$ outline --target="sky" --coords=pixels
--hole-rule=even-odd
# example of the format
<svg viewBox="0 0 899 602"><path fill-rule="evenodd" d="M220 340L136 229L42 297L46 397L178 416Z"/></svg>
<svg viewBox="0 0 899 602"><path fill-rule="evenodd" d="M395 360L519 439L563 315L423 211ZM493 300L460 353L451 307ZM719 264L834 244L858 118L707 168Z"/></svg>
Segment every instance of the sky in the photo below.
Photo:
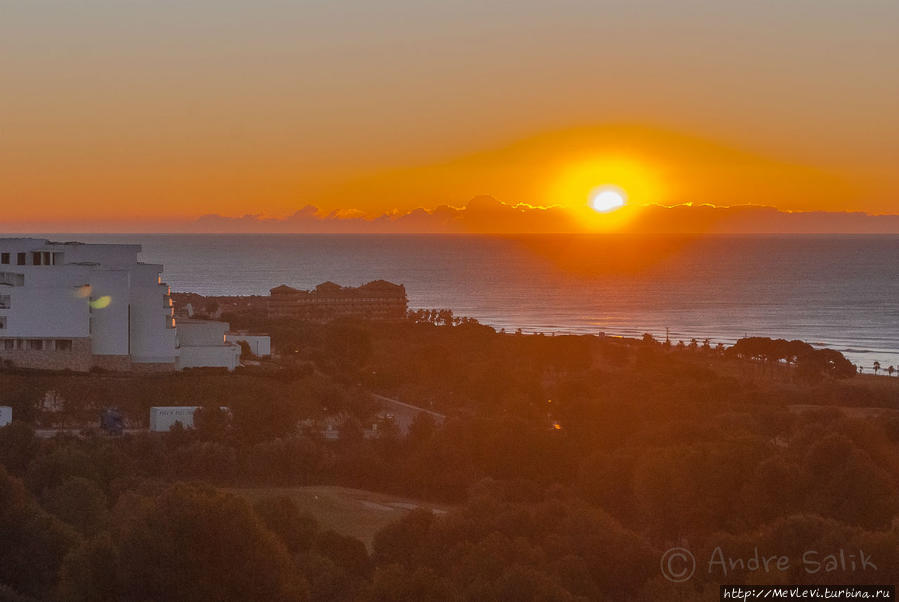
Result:
<svg viewBox="0 0 899 602"><path fill-rule="evenodd" d="M0 0L0 231L265 230L375 229L441 231L450 222L463 229L616 229L637 221L613 214L595 215L585 208L593 191L612 185L626 194L630 214L647 205L657 213L676 205L702 222L710 206L776 208L780 225L753 225L778 232L799 211L808 224L821 217L829 230L896 231L894 217L861 219L858 214L899 214L899 4L893 0L691 0L421 1L195 0ZM505 211L475 223L488 195ZM467 221L449 217L475 203ZM820 212L853 213L844 223ZM540 225L549 209L565 218Z"/></svg>

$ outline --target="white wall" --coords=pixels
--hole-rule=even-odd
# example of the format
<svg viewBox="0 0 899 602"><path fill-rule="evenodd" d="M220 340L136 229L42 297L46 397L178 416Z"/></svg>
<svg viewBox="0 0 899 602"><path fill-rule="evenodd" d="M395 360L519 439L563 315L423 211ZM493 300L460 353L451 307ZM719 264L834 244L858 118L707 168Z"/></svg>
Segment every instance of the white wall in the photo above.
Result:
<svg viewBox="0 0 899 602"><path fill-rule="evenodd" d="M175 361L177 341L173 318L173 310L169 297L169 287L158 280L164 266L153 264L138 264L131 269L131 354L134 362L143 363L155 362L162 363L170 363Z"/></svg>
<svg viewBox="0 0 899 602"><path fill-rule="evenodd" d="M235 333L226 333L226 339L228 342L237 343L244 340L249 346L253 354L259 357L267 357L271 355L271 340L269 335L251 335Z"/></svg>
<svg viewBox="0 0 899 602"><path fill-rule="evenodd" d="M0 406L0 428L12 422L12 408L9 406Z"/></svg>
<svg viewBox="0 0 899 602"><path fill-rule="evenodd" d="M128 269L95 269L90 273L91 326L92 354L97 355L114 355L125 356L129 354L129 333L130 275Z"/></svg>
<svg viewBox="0 0 899 602"><path fill-rule="evenodd" d="M165 432L170 430L176 422L180 422L184 428L189 428L193 427L194 414L199 406L167 406L163 407L150 407L150 419L149 423L150 431L159 432Z"/></svg>
<svg viewBox="0 0 899 602"><path fill-rule="evenodd" d="M205 346L224 345L226 341L226 334L230 325L226 322L203 320L186 319L182 318L177 320L177 339L180 346Z"/></svg>
<svg viewBox="0 0 899 602"><path fill-rule="evenodd" d="M0 239L0 270L4 273L0 281L10 284L0 285L0 293L5 298L0 312L0 338L4 339L2 346L4 359L27 368L89 370L92 364L91 351L90 279L96 266L92 264L63 265L63 254L52 250L42 239ZM43 345L32 345L28 339L37 339ZM19 253L24 257L23 265L19 264ZM66 340L68 345L64 347L59 343Z"/></svg>
<svg viewBox="0 0 899 602"><path fill-rule="evenodd" d="M182 346L178 351L176 367L179 371L188 368L211 367L222 367L231 371L240 365L240 347L231 343L217 346Z"/></svg>
<svg viewBox="0 0 899 602"><path fill-rule="evenodd" d="M90 268L81 266L69 266L59 267L0 265L0 271L25 275L25 286L0 285L0 293L10 296L10 309L0 312L7 317L7 328L0 332L2 337L67 338L89 337L89 310L87 297L78 297L81 285L88 283ZM5 250L4 245L0 245L0 250Z"/></svg>
<svg viewBox="0 0 899 602"><path fill-rule="evenodd" d="M129 267L135 265L138 261L138 255L141 251L141 245L115 244L50 243L46 248L53 251L64 253L64 262L68 264L85 262L100 264L111 267Z"/></svg>

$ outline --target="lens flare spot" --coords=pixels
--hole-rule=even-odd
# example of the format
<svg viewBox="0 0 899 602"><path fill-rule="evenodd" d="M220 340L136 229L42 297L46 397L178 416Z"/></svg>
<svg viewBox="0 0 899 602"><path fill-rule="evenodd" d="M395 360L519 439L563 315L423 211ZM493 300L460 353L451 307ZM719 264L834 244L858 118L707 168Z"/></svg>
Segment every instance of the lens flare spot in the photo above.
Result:
<svg viewBox="0 0 899 602"><path fill-rule="evenodd" d="M90 285L85 284L80 286L76 287L74 291L74 296L77 298L89 298L92 291L92 289Z"/></svg>
<svg viewBox="0 0 899 602"><path fill-rule="evenodd" d="M90 300L90 307L93 309L101 309L105 308L109 306L112 300L110 296L106 295Z"/></svg>

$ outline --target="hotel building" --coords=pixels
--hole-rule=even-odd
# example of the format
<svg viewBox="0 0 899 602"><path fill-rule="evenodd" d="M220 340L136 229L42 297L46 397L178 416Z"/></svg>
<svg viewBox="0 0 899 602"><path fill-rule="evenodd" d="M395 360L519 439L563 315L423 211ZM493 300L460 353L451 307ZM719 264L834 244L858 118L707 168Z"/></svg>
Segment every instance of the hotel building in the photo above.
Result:
<svg viewBox="0 0 899 602"><path fill-rule="evenodd" d="M178 353L175 322L169 288L161 279L162 265L140 263L137 258L142 248L138 245L64 243L32 238L0 238L0 361L17 367L85 371L95 367L113 370L174 370Z"/></svg>
<svg viewBox="0 0 899 602"><path fill-rule="evenodd" d="M343 287L332 282L327 282L320 284L310 291L300 290L284 285L271 289L268 304L268 315L274 317L288 317L307 320L327 320L339 317L351 317L380 320L403 319L407 311L407 299L405 287L382 280L377 280L357 287Z"/></svg>

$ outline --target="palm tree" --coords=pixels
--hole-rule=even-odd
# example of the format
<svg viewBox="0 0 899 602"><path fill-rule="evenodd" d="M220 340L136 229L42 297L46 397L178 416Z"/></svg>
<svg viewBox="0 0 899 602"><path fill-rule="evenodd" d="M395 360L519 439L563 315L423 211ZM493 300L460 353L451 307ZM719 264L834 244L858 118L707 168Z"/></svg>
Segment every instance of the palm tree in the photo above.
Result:
<svg viewBox="0 0 899 602"><path fill-rule="evenodd" d="M881 368L880 362L875 360L873 363L873 371L876 376L878 372Z"/></svg>
<svg viewBox="0 0 899 602"><path fill-rule="evenodd" d="M895 370L896 370L893 365L890 365L887 369L888 375L891 376L892 376Z"/></svg>

